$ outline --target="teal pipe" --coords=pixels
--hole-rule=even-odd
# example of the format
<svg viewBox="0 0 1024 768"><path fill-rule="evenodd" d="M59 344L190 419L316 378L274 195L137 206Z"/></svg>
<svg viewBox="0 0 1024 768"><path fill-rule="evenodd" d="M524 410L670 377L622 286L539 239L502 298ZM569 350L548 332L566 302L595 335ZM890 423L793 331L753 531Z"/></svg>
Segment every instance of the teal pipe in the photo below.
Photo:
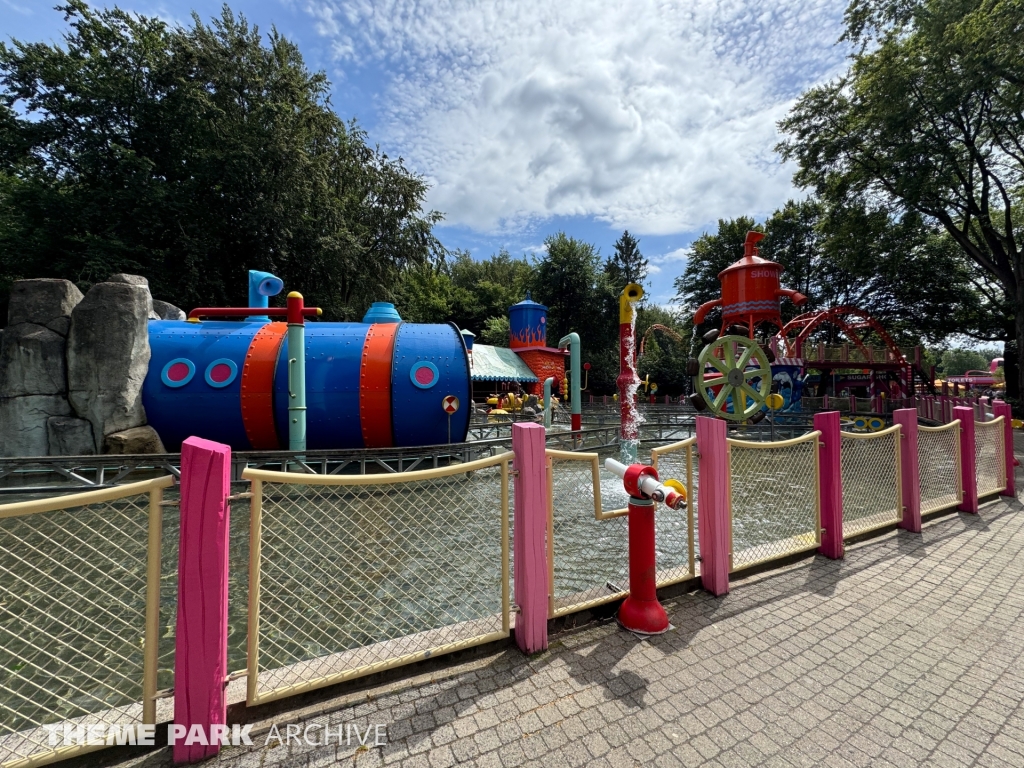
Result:
<svg viewBox="0 0 1024 768"><path fill-rule="evenodd" d="M289 399L288 403L289 427L289 451L306 451L306 435L307 431L306 418L305 350L305 328L302 315L303 305L303 296L295 291L288 295L288 327L287 331L288 351L288 381Z"/></svg>
<svg viewBox="0 0 1024 768"><path fill-rule="evenodd" d="M569 370L571 399L571 426L574 431L581 429L581 387L582 373L580 359L580 338L577 333L572 332L562 338L559 342L558 348L563 349L568 345L570 353L570 366Z"/></svg>
<svg viewBox="0 0 1024 768"><path fill-rule="evenodd" d="M253 308L264 309L269 307L269 296L275 296L283 290L283 281L279 278L270 273L256 270L249 270L248 293L248 306ZM261 320L269 323L269 317L265 315L258 315L247 318L251 320Z"/></svg>
<svg viewBox="0 0 1024 768"><path fill-rule="evenodd" d="M544 428L551 428L551 389L554 381L553 377L548 377L544 382L543 388L544 406Z"/></svg>

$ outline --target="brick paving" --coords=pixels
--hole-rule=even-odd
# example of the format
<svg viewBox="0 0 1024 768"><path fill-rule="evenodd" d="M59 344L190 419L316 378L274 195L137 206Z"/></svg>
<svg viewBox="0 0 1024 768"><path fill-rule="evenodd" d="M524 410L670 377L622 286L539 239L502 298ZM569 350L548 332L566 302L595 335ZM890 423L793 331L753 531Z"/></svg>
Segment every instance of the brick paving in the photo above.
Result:
<svg viewBox="0 0 1024 768"><path fill-rule="evenodd" d="M420 767L549 765L556 766L951 766L1024 767L1024 517L1020 502L1002 499L985 502L978 517L954 513L927 522L921 536L898 531L849 547L843 562L818 557L734 583L730 595L718 599L699 591L665 601L675 630L643 640L608 622L558 636L549 651L529 659L512 649L448 668L439 680L412 679L319 705L319 712L276 715L275 723L387 725L388 743L382 747L265 745L266 723L257 726L254 748L226 748L214 763L229 768L335 765ZM136 766L169 765L169 749L129 761Z"/></svg>

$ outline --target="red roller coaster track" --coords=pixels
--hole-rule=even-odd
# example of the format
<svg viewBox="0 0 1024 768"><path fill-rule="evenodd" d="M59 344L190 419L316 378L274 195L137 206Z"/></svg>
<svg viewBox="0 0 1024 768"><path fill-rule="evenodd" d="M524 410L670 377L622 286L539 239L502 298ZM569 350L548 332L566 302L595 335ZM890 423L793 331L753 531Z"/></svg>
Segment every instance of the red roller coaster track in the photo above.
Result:
<svg viewBox="0 0 1024 768"><path fill-rule="evenodd" d="M780 350L785 350L785 357L801 357L802 348L812 332L821 325L827 323L834 325L853 343L867 355L868 350L858 329L870 329L883 341L893 357L893 362L908 364L902 352L881 324L864 311L852 306L842 306L801 314L786 324L778 334ZM795 332L795 338L788 338Z"/></svg>

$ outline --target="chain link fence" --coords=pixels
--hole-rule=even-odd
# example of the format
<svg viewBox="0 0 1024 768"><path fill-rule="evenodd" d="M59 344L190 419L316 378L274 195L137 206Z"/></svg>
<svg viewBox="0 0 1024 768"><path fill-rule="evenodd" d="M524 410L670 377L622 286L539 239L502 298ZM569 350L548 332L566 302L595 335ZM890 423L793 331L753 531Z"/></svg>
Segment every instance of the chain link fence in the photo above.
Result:
<svg viewBox="0 0 1024 768"><path fill-rule="evenodd" d="M918 467L921 513L928 514L959 505L963 499L960 462L960 420L955 420L949 424L938 427L918 426Z"/></svg>
<svg viewBox="0 0 1024 768"><path fill-rule="evenodd" d="M549 450L549 526L548 549L550 573L549 617L554 617L596 606L624 597L628 591L628 511L625 507L605 512L602 506L600 457L594 453L573 453Z"/></svg>
<svg viewBox="0 0 1024 768"><path fill-rule="evenodd" d="M658 472L661 479L676 479L683 483L687 490L687 508L685 516L667 511L655 520L659 526L656 541L657 572L658 586L665 586L697 575L698 554L697 549L697 522L698 476L696 458L696 438L693 437L670 445L654 448L652 452L652 465Z"/></svg>
<svg viewBox="0 0 1024 768"><path fill-rule="evenodd" d="M262 703L508 636L510 621L509 580L509 470L512 454L507 454L439 469L375 476L321 476L247 470L242 475L252 481L247 698L249 705Z"/></svg>
<svg viewBox="0 0 1024 768"><path fill-rule="evenodd" d="M801 398L802 410L810 412L817 412L823 410L825 401L823 397L813 397L805 396Z"/></svg>
<svg viewBox="0 0 1024 768"><path fill-rule="evenodd" d="M613 493L620 497L622 480L601 469L601 456L593 453L573 453L549 450L550 482L549 560L551 567L551 593L549 615L554 617L596 606L624 597L628 592L628 509L623 507L607 511L603 507L604 499ZM693 576L692 510L671 510L659 505L655 512L656 580L660 588ZM662 478L677 478L687 486L688 496L692 500L692 448L696 439L690 438L674 445L655 449L652 462Z"/></svg>
<svg viewBox="0 0 1024 768"><path fill-rule="evenodd" d="M817 548L820 544L820 527L818 441L821 432L813 431L807 435L787 441L759 443L727 439L730 467L731 529L730 551L732 571L762 563L792 554Z"/></svg>
<svg viewBox="0 0 1024 768"><path fill-rule="evenodd" d="M1001 416L991 421L975 421L975 451L977 488L979 497L998 493L1006 489L1006 480L1004 442L1004 417Z"/></svg>
<svg viewBox="0 0 1024 768"><path fill-rule="evenodd" d="M161 523L163 490L174 482L170 476L114 488L36 501L0 505L0 766L47 762L98 748L93 745L52 746L46 726L125 725L156 722L156 691L160 624Z"/></svg>
<svg viewBox="0 0 1024 768"><path fill-rule="evenodd" d="M882 431L870 434L841 432L840 451L843 504L843 536L849 537L897 523L902 519L902 496L900 478L900 425L896 425Z"/></svg>

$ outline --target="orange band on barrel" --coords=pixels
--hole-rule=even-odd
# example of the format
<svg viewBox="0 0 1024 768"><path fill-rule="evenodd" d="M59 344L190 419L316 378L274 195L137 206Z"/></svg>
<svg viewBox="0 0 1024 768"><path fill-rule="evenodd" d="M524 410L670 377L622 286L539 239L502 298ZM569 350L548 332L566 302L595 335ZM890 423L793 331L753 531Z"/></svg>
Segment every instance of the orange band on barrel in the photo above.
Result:
<svg viewBox="0 0 1024 768"><path fill-rule="evenodd" d="M393 443L391 413L391 380L394 343L399 323L378 323L371 325L364 343L360 375L359 407L361 428L365 448L391 447Z"/></svg>
<svg viewBox="0 0 1024 768"><path fill-rule="evenodd" d="M287 323L275 322L264 325L255 335L249 347L242 373L240 396L243 422L247 437L253 450L273 450L281 448L274 421L273 397L275 372L281 347L287 331Z"/></svg>

